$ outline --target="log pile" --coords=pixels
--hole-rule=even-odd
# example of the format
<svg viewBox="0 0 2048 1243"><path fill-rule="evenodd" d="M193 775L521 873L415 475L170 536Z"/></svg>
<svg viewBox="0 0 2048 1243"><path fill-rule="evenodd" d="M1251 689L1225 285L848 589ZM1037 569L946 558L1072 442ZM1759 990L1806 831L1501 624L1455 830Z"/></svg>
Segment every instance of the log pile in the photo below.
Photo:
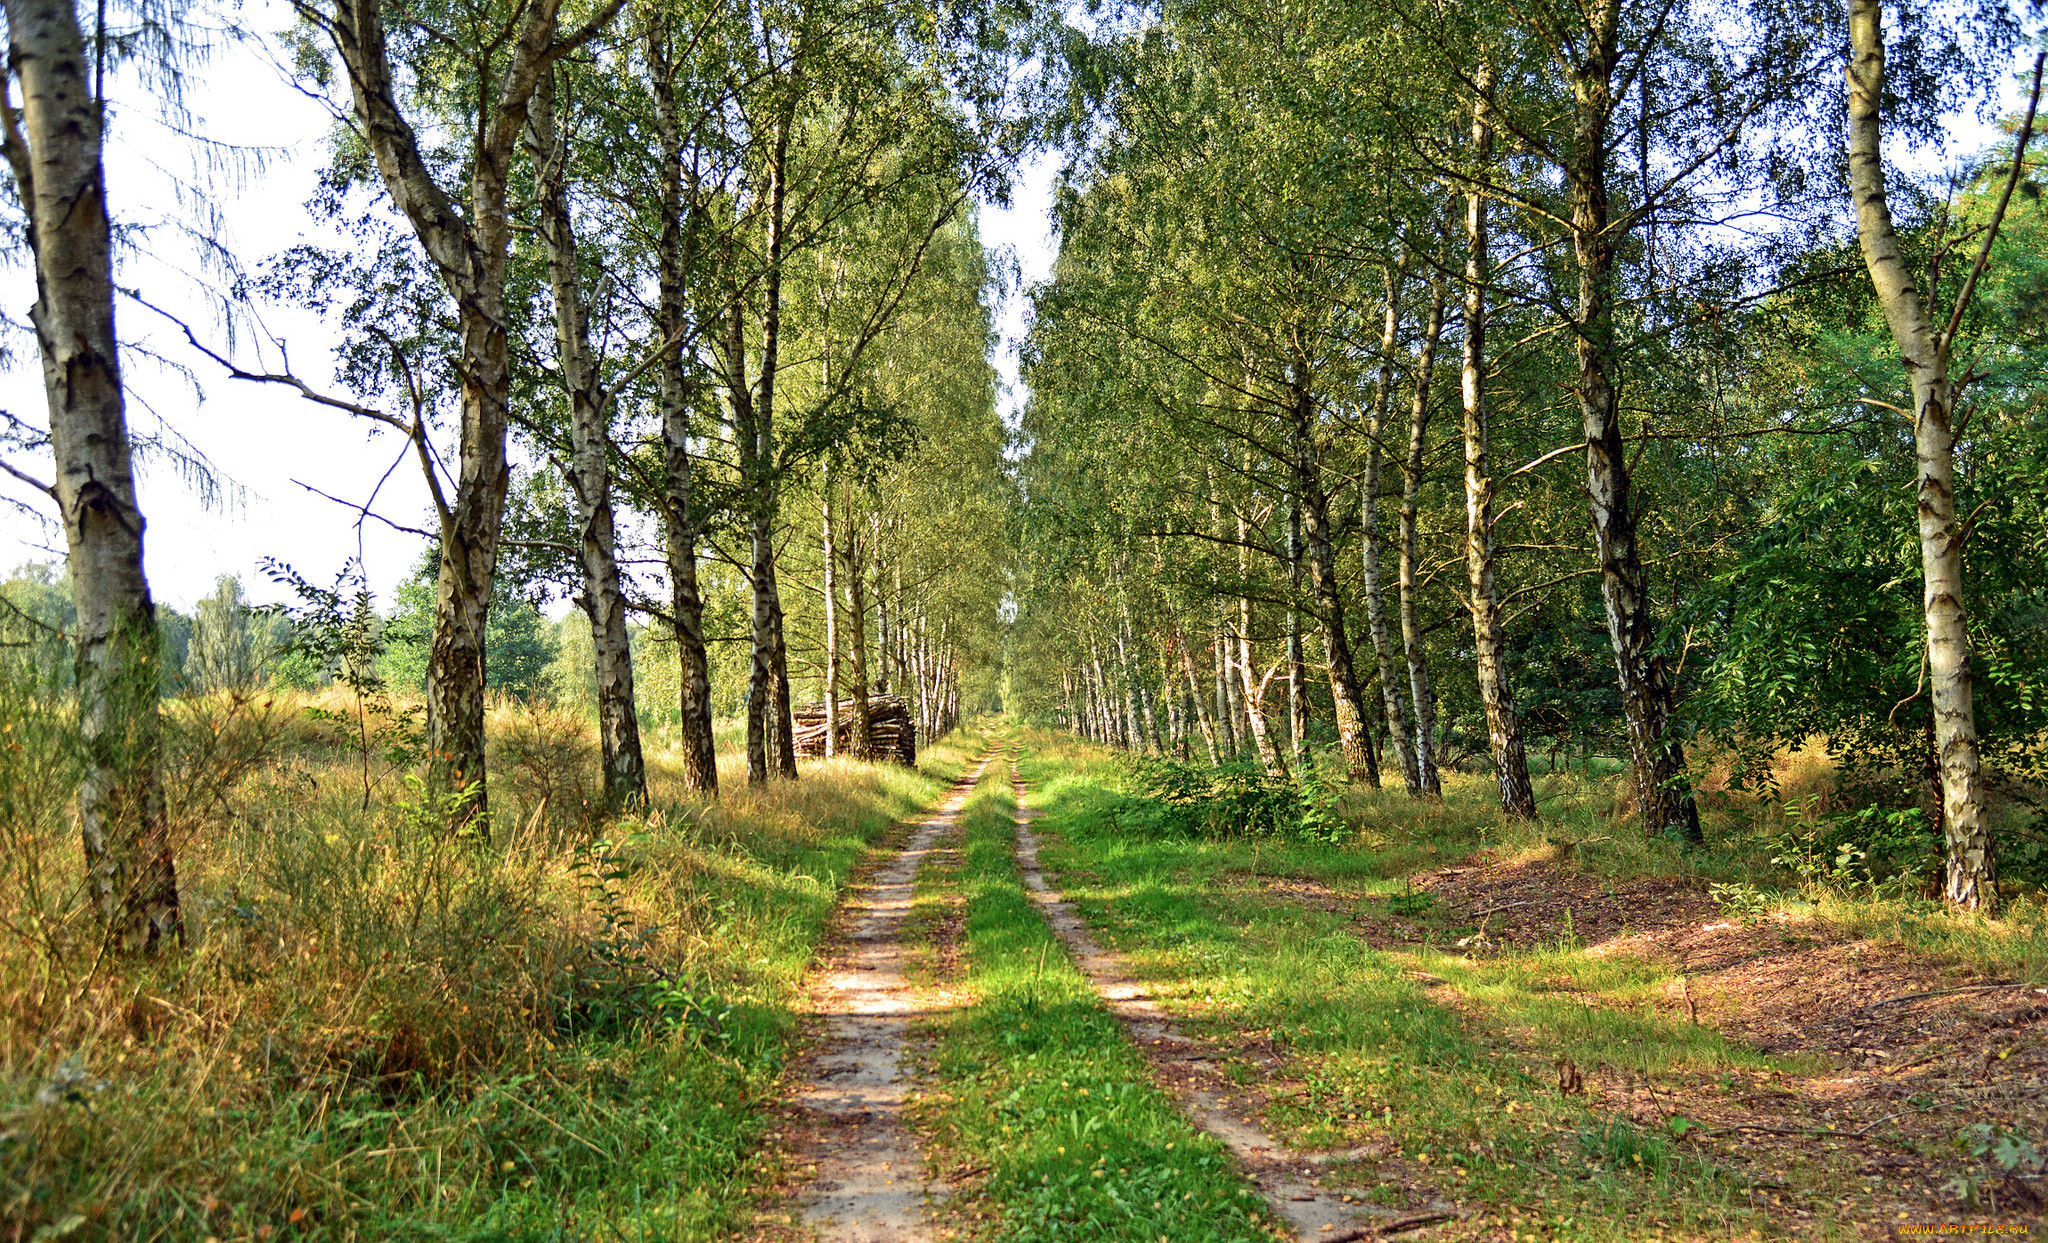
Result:
<svg viewBox="0 0 2048 1243"><path fill-rule="evenodd" d="M893 760L907 767L914 766L916 761L916 725L905 701L896 695L876 695L869 698L869 751L872 758ZM792 706L793 741L796 755L820 757L826 754L826 705L822 701ZM842 700L837 706L838 731L835 752L844 755L853 752L852 736L854 708L852 700Z"/></svg>

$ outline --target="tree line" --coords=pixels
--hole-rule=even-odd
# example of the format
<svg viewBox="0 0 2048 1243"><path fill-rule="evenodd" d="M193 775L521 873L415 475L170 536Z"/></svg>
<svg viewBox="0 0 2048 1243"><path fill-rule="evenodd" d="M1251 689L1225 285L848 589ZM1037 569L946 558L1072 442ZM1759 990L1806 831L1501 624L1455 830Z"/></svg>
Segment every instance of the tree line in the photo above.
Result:
<svg viewBox="0 0 2048 1243"><path fill-rule="evenodd" d="M1909 798L1931 790L1948 902L1998 909L1991 799L2030 803L2043 775L2044 596L2042 197L2034 130L2043 62L2028 50L2005 141L1929 178L1896 163L1961 110L1996 96L2029 37L2022 8L1625 0L1418 6L1395 1L1258 8L1169 2L1090 47L1091 129L1069 157L1057 210L1059 266L1033 299L1020 658L1039 706L1103 742L1218 761L1242 754L1279 776L1332 749L1348 779L1438 797L1444 764L1470 755L1492 769L1504 816L1536 818L1529 752L1588 742L1625 756L1644 832L1694 844L1703 838L1689 746L1732 753L1736 780L1768 785L1772 751L1822 735L1840 760Z"/></svg>
<svg viewBox="0 0 2048 1243"><path fill-rule="evenodd" d="M284 302L318 311L342 338L331 383L219 326L175 321L199 358L228 382L275 386L310 403L302 417L352 418L395 450L391 469L417 470L432 503L425 519L351 501L352 519L412 530L433 550L403 605L423 613L424 766L453 832L482 839L490 826L484 726L494 615L552 592L574 601L585 622L607 805L625 811L647 799L641 680L658 663L688 791L716 795L713 676L742 663L748 781L795 778L791 701L805 685L863 716L871 688L905 693L927 732L943 732L986 684L999 577L984 551L1007 508L989 343L995 281L975 228L975 203L1000 197L1036 126L1012 69L1040 34L1030 10L1007 5L875 5L852 0L659 2L486 0L419 6L307 0L283 39L297 83L330 106L330 158L309 211L336 238L274 255L228 255L230 319ZM159 773L167 625L147 582L117 316L171 314L115 284L119 210L106 196L107 75L203 72L172 32L189 14L36 0L7 7L10 64L4 147L38 288L35 321L49 417L9 416L9 473L45 496L64 534L71 610L60 625L84 759L79 807L92 900L114 945L147 950L178 937L178 886ZM279 549L278 576L301 594L298 629L378 625L358 566L327 588L308 583ZM313 677L332 676L338 659L330 642ZM633 660L634 632L660 659Z"/></svg>

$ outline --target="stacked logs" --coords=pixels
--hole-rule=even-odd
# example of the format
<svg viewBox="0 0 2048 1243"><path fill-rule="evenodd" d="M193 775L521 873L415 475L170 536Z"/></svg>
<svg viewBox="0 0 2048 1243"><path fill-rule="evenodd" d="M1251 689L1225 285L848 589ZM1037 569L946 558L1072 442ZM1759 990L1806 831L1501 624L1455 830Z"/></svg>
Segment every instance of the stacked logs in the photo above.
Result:
<svg viewBox="0 0 2048 1243"><path fill-rule="evenodd" d="M916 725L904 700L896 695L876 695L869 698L869 750L872 758L892 760L908 767L916 763ZM826 752L826 705L822 701L792 706L794 752L801 756L823 756ZM837 707L837 743L834 749L839 755L853 752L852 737L854 706L851 700L842 700Z"/></svg>

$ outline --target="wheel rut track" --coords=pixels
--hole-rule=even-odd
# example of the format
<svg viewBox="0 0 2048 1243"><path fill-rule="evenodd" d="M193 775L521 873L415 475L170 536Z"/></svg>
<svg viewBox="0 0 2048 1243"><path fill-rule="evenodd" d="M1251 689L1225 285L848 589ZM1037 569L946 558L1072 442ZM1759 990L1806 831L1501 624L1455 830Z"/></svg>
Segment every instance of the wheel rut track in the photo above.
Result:
<svg viewBox="0 0 2048 1243"><path fill-rule="evenodd" d="M1256 1125L1231 1112L1227 1099L1197 1087L1173 1091L1191 1122L1217 1138L1233 1153L1274 1214L1293 1228L1302 1240L1326 1243L1381 1237L1431 1224L1456 1215L1448 1211L1400 1217L1368 1204L1341 1202L1346 1189L1317 1185L1314 1170L1358 1159L1364 1152L1306 1153L1294 1151ZM1016 861L1028 893L1103 1001L1120 1020L1149 1062L1162 1059L1161 1047L1202 1047L1182 1034L1170 1016L1129 973L1120 957L1102 948L1079 913L1046 881L1038 857L1040 843L1030 824L1041 813L1024 805L1026 790L1016 754L1011 757L1011 781L1016 800ZM1206 1061L1198 1054L1190 1062Z"/></svg>
<svg viewBox="0 0 2048 1243"><path fill-rule="evenodd" d="M915 829L906 845L847 896L843 909L853 914L845 939L850 953L817 981L813 1011L826 1021L805 1081L790 1099L819 1122L827 1137L813 1179L799 1190L803 1225L827 1243L911 1243L934 1237L924 1206L933 1188L927 1183L922 1155L902 1119L911 1083L904 1056L913 1023L937 1005L934 995L910 985L903 972L910 955L901 935L913 904L919 868L945 838L958 831L958 813L998 753L991 749Z"/></svg>

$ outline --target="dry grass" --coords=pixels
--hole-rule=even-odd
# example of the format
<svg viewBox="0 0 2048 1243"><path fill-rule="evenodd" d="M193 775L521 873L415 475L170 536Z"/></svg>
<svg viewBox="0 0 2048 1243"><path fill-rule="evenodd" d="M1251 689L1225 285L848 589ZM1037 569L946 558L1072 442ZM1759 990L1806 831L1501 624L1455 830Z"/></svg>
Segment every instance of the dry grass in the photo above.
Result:
<svg viewBox="0 0 2048 1243"><path fill-rule="evenodd" d="M46 1227L76 1238L715 1237L746 1215L755 1168L756 1101L773 1092L800 975L847 872L892 823L928 801L963 762L959 746L931 747L924 772L840 762L805 766L803 781L747 790L740 754L722 753L723 801L683 797L659 739L650 739L653 800L643 816L608 822L593 809L594 743L585 721L557 709L500 703L490 713L494 828L488 844L449 837L431 797L379 752L378 723L335 694L316 697L215 698L174 704L171 790L189 940L184 952L141 963L99 955L79 890L80 863L70 800L76 765L63 718L24 698L0 702L8 745L0 769L0 1115L0 1239L27 1239Z"/></svg>

